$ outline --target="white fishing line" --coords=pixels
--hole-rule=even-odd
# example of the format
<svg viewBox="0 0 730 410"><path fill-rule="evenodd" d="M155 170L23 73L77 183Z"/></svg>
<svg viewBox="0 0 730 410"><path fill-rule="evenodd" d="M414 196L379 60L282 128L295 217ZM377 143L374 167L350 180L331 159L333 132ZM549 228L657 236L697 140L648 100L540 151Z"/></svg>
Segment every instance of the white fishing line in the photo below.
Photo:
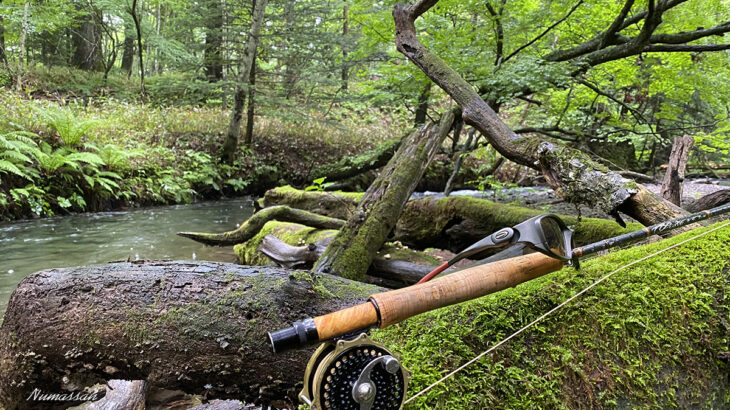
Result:
<svg viewBox="0 0 730 410"><path fill-rule="evenodd" d="M703 236L721 229L730 225L730 221L720 226L704 232L695 236L661 250L625 265L604 276L587 287L542 315L533 321L502 340L496 344L451 372L432 384L412 396L403 403L406 404L442 383L446 380L493 351L510 340L522 333L548 316L577 298L620 271L658 255L662 253L680 246Z"/></svg>

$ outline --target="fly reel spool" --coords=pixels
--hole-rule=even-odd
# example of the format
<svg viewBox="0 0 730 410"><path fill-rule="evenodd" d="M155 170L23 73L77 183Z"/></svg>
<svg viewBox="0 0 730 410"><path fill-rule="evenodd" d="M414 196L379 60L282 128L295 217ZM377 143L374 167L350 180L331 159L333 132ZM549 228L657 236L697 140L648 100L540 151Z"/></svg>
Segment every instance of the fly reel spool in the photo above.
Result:
<svg viewBox="0 0 730 410"><path fill-rule="evenodd" d="M384 347L371 341L366 334L362 333L354 339L325 342L313 354L307 366L304 379L304 387L299 396L301 400L316 409L325 410L397 410L401 408L405 399L407 384L411 374L401 365L399 360Z"/></svg>

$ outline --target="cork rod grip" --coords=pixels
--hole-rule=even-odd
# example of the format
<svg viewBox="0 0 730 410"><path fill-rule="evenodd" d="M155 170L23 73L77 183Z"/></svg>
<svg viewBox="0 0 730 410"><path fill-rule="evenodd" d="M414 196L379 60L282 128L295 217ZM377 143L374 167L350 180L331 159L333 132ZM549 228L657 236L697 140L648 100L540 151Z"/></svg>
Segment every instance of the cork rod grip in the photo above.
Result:
<svg viewBox="0 0 730 410"><path fill-rule="evenodd" d="M564 264L560 261L539 253L531 254L478 266L460 271L425 283L404 288L372 295L370 299L376 304L380 315L380 328L387 327L424 312L473 299L502 290L561 269Z"/></svg>
<svg viewBox="0 0 730 410"><path fill-rule="evenodd" d="M378 323L378 318L377 311L371 302L367 302L355 306L314 318L314 319L320 342L328 339L361 329L368 328L374 326Z"/></svg>

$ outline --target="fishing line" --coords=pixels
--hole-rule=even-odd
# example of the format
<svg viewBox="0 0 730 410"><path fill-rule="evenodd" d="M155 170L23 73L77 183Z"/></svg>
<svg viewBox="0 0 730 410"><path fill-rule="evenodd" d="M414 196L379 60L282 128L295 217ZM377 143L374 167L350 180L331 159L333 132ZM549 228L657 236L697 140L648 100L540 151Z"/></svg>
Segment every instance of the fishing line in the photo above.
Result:
<svg viewBox="0 0 730 410"><path fill-rule="evenodd" d="M730 221L720 226L699 234L693 237L646 256L621 267L606 275L542 315L533 321L502 340L488 349L422 390L405 401L404 405L412 401L416 398L424 394L467 367L493 351L510 340L517 336L544 319L553 313L582 295L620 271L639 263L647 260L667 251L678 247L686 243L721 229L730 225Z"/></svg>

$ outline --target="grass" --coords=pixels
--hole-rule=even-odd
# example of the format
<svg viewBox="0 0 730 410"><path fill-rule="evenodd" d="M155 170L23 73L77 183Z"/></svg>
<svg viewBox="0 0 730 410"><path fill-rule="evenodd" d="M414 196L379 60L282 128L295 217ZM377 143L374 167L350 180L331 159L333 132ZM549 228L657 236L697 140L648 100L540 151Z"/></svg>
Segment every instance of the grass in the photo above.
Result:
<svg viewBox="0 0 730 410"><path fill-rule="evenodd" d="M730 383L728 379L728 365L717 358L718 353L729 351L730 311L727 298L730 293L730 227L726 227L622 271L537 325L416 400L408 408L641 408L727 408L730 404ZM548 276L493 295L412 318L392 328L376 332L375 338L401 354L405 365L414 374L408 390L414 394L614 269L709 229L705 228L656 243L616 252L584 263L580 272L569 268Z"/></svg>

